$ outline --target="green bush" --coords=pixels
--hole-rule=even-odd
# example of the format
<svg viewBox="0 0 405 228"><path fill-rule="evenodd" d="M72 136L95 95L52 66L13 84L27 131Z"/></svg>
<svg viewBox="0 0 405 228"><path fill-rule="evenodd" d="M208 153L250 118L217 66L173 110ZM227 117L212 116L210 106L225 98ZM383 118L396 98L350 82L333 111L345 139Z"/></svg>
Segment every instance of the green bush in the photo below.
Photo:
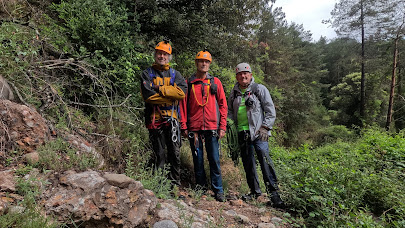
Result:
<svg viewBox="0 0 405 228"><path fill-rule="evenodd" d="M165 169L161 169L155 170L149 164L150 154L140 154L133 151L128 153L128 156L126 160L126 172L125 170L126 175L136 180L141 182L145 188L153 191L157 197L165 199L170 198L171 190L171 181L167 178L169 171L168 167L165 167Z"/></svg>
<svg viewBox="0 0 405 228"><path fill-rule="evenodd" d="M135 35L140 26L134 26L128 23L129 11L124 4L116 1L106 0L66 0L57 5L52 6L57 12L60 18L64 20L65 30L68 31L73 42L77 44L78 50L86 50L92 53L98 50L102 51L105 55L116 59L124 53L126 53L133 49L135 44L134 40L130 39L130 35Z"/></svg>
<svg viewBox="0 0 405 228"><path fill-rule="evenodd" d="M330 126L318 129L317 130L314 135L314 145L322 145L332 143L334 143L340 140L341 141L345 142L350 141L356 138L355 133L344 126L342 125L332 125Z"/></svg>
<svg viewBox="0 0 405 228"><path fill-rule="evenodd" d="M405 213L405 197L404 168L397 163L404 163L404 148L405 138L400 135L392 136L384 132L371 129L363 132L362 137L354 142L345 143L341 142L330 144L314 149L304 146L297 150L288 151L282 148L274 148L276 168L278 171L283 193L287 202L293 211L304 217L308 226L324 226L328 227L345 226L357 227L360 223L365 227L377 227L382 226L397 227L404 222Z"/></svg>

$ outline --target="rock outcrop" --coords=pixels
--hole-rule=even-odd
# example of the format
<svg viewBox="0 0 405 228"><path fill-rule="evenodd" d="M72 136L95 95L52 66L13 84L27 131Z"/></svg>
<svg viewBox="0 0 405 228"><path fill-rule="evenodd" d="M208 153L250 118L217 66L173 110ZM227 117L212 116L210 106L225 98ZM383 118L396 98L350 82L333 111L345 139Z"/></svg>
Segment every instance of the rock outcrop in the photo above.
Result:
<svg viewBox="0 0 405 228"><path fill-rule="evenodd" d="M39 146L43 144L49 139L50 135L48 127L45 121L37 111L26 106L15 103L8 100L0 100L0 145L4 145L0 150L4 151L11 150L14 146L18 146L18 148L26 153L33 152Z"/></svg>
<svg viewBox="0 0 405 228"><path fill-rule="evenodd" d="M8 83L5 79L5 78L0 75L0 99L13 100L14 100L14 95L12 90Z"/></svg>
<svg viewBox="0 0 405 228"><path fill-rule="evenodd" d="M78 173L71 171L61 175L58 177L54 176L48 180L53 185L47 187L47 189L42 195L42 202L46 209L46 213L53 216L62 222L70 224L82 224L79 226L88 228L97 227L135 227L143 224L147 222L149 213L156 207L157 199L151 190L144 189L143 184L121 174L101 174L95 171L89 171Z"/></svg>

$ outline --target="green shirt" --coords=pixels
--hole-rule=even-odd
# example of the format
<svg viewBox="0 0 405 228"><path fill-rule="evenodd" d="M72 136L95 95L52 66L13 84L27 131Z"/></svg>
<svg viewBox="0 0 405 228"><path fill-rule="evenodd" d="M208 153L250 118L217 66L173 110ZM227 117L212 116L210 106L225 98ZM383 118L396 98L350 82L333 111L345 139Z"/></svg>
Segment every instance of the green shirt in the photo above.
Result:
<svg viewBox="0 0 405 228"><path fill-rule="evenodd" d="M238 124L237 129L238 131L249 130L249 126L247 114L245 102L245 99L243 95L245 93L246 89L241 89L242 94L241 101L238 111L237 116Z"/></svg>

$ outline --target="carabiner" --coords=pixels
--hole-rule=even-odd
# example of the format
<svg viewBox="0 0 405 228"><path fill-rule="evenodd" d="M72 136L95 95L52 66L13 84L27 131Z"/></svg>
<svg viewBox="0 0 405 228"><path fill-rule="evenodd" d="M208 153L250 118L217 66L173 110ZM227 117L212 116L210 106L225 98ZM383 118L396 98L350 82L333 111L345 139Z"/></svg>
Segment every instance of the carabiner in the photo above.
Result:
<svg viewBox="0 0 405 228"><path fill-rule="evenodd" d="M177 142L178 138L177 139L177 134L172 134L172 140L173 142Z"/></svg>

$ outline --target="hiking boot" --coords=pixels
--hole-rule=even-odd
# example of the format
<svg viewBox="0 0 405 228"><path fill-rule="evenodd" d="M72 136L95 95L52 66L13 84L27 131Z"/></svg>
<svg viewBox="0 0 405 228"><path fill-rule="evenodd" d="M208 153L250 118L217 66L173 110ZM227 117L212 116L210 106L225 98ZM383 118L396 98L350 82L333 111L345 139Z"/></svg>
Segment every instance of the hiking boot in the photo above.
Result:
<svg viewBox="0 0 405 228"><path fill-rule="evenodd" d="M272 193L271 191L271 197L270 197L272 204L273 202L273 207L282 209L285 208L285 205L277 191L273 191Z"/></svg>
<svg viewBox="0 0 405 228"><path fill-rule="evenodd" d="M242 200L245 201L251 201L257 199L260 195L261 197L261 193L248 193L250 194L246 194L242 196Z"/></svg>
<svg viewBox="0 0 405 228"><path fill-rule="evenodd" d="M225 201L225 197L223 193L218 193L215 195L215 199L219 202L224 202Z"/></svg>

